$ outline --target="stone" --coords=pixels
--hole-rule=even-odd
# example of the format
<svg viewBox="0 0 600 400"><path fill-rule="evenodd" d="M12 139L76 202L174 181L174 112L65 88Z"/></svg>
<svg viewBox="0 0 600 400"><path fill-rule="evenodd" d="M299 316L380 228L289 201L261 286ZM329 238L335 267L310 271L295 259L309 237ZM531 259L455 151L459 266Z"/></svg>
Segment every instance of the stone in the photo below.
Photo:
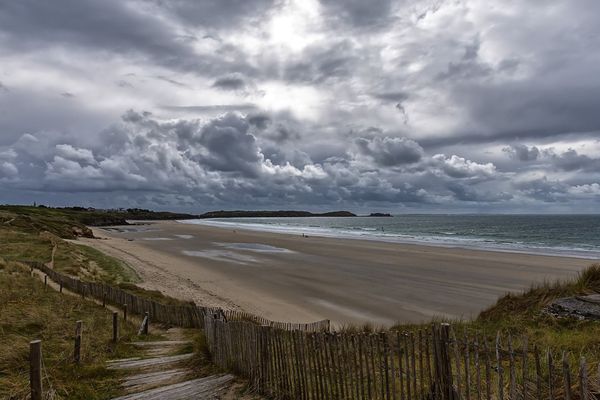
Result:
<svg viewBox="0 0 600 400"><path fill-rule="evenodd" d="M569 317L584 320L600 320L600 294L593 294L591 295L570 297L557 299L547 306L544 311L549 314L556 317Z"/></svg>

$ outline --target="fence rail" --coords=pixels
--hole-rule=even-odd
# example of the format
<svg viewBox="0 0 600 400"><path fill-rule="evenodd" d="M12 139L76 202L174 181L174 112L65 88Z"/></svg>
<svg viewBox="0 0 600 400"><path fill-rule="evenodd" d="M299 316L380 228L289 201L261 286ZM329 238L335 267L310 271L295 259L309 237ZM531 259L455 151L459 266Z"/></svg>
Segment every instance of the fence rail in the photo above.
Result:
<svg viewBox="0 0 600 400"><path fill-rule="evenodd" d="M564 353L559 361L550 351L542 355L536 347L530 348L526 339L515 340L498 336L492 339L467 335L457 338L449 324L432 325L431 329L408 333L390 331L373 334L285 331L238 321L225 321L215 316L206 315L205 332L214 363L247 378L255 391L275 399L329 400L334 399L407 400L419 399L446 400L532 400L590 400L600 398L599 376L595 373L590 375L590 367L583 358L576 360Z"/></svg>
<svg viewBox="0 0 600 400"><path fill-rule="evenodd" d="M204 316L218 314L226 321L245 321L255 324L264 325L283 330L301 330L309 332L328 331L330 327L330 321L326 320L303 324L272 321L252 314L233 310L224 310L216 308L198 306L193 304L185 305L166 305L128 292L122 289L103 283L82 281L76 278L59 272L40 262L23 260L18 261L39 270L66 289L83 296L90 296L105 303L112 304L119 307L126 305L127 312L144 316L147 311L151 320L176 326L188 328L204 328Z"/></svg>

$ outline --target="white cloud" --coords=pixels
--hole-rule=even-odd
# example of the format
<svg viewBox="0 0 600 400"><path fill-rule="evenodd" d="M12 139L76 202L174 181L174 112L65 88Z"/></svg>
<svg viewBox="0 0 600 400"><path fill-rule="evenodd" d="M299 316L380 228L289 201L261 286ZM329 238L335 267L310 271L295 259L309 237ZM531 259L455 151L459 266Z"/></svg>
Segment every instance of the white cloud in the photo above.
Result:
<svg viewBox="0 0 600 400"><path fill-rule="evenodd" d="M439 166L444 173L451 177L460 179L462 178L485 177L492 177L496 172L496 168L494 164L490 163L481 164L453 154L449 159L446 155L440 154L436 154L431 159Z"/></svg>

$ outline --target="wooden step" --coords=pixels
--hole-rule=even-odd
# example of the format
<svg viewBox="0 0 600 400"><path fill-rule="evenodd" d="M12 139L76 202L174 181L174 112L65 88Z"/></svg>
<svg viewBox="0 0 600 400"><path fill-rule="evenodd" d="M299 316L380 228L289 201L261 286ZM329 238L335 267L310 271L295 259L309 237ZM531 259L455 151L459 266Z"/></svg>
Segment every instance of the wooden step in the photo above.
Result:
<svg viewBox="0 0 600 400"><path fill-rule="evenodd" d="M175 340L173 341L160 341L138 342L133 342L132 344L137 347L157 347L176 346L180 346L190 344L193 342L191 341L184 341L186 340L179 341Z"/></svg>
<svg viewBox="0 0 600 400"><path fill-rule="evenodd" d="M131 357L133 358L120 359L110 360L106 361L109 365L115 363L121 363L131 361L140 360L143 358L139 357Z"/></svg>
<svg viewBox="0 0 600 400"><path fill-rule="evenodd" d="M132 392L138 391L142 388L154 387L166 384L171 383L176 379L180 379L191 373L191 371L186 369L171 369L173 370L159 371L128 376L122 385L127 391Z"/></svg>
<svg viewBox="0 0 600 400"><path fill-rule="evenodd" d="M146 368L158 366L165 366L170 364L174 364L182 361L187 360L193 357L193 353L188 353L190 354L185 354L172 356L158 357L142 359L131 359L117 360L109 361L107 368L115 370L130 369Z"/></svg>
<svg viewBox="0 0 600 400"><path fill-rule="evenodd" d="M201 378L175 384L161 387L142 392L119 397L112 400L114 400L199 400L218 399L220 394L228 388L228 386L234 379L232 375L215 375L207 377Z"/></svg>

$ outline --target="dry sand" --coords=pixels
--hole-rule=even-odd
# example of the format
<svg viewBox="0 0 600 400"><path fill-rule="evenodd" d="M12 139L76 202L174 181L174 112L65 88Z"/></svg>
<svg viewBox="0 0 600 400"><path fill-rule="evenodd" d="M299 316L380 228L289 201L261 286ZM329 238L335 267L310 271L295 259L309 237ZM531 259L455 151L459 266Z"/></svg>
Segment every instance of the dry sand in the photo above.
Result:
<svg viewBox="0 0 600 400"><path fill-rule="evenodd" d="M185 224L170 221L115 228L94 229L94 234L102 239L84 239L85 243L127 262L140 274L144 287L158 290L175 297L194 300L198 304L245 310L274 320L304 322L328 318L337 324L370 322L379 325L388 325L398 322L417 322L429 320L433 317L469 318L491 305L504 293L520 291L542 281L571 278L594 261L581 259L379 242L366 240L340 239L227 229Z"/></svg>

